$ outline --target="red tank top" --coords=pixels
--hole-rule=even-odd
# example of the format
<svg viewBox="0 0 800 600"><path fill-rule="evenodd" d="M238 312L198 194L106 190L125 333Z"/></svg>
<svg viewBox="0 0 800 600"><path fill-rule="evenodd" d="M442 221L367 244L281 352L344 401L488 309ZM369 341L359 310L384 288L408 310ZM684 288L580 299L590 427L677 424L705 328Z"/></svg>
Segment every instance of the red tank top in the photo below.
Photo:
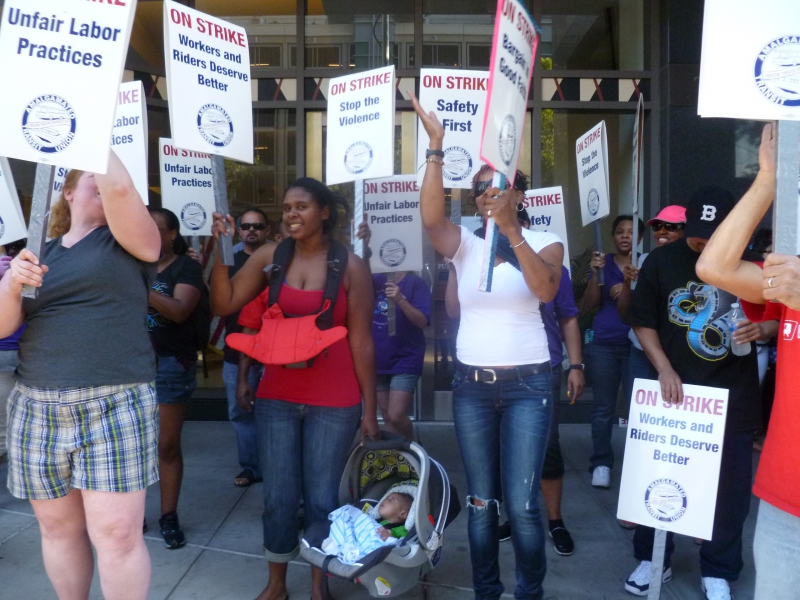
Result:
<svg viewBox="0 0 800 600"><path fill-rule="evenodd" d="M278 365L265 365L264 375L257 390L256 398L275 399L303 404L331 407L349 407L360 403L361 397L348 340L346 338L335 343L315 359L312 367L301 369L286 368ZM284 313L299 316L317 313L322 305L323 290L299 290L284 283L277 301ZM261 329L261 317L267 309L269 288L242 310L239 321L241 325L254 329ZM347 298L345 288L341 285L334 313L334 325L345 326L347 315Z"/></svg>

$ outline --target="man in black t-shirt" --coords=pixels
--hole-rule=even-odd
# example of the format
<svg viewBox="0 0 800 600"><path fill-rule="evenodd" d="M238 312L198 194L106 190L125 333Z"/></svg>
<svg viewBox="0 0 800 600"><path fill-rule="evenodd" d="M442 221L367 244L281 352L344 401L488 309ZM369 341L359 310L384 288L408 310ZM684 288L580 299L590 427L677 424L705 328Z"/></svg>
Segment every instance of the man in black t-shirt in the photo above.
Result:
<svg viewBox="0 0 800 600"><path fill-rule="evenodd" d="M237 404L236 394L239 364L239 352L231 348L226 344L224 348L223 379L226 389L229 418L234 427L237 440L238 458L242 471L235 477L234 484L239 487L247 487L253 483L262 481L262 475L259 467L255 413L243 411ZM232 278L256 250L266 243L271 230L267 216L261 209L251 208L241 215L238 231L244 248L234 254L234 265L229 268L229 277ZM242 330L238 324L239 312L225 317L225 335ZM249 374L251 389L256 390L262 371L261 365L254 365Z"/></svg>
<svg viewBox="0 0 800 600"><path fill-rule="evenodd" d="M752 480L752 445L754 433L759 425L759 389L756 352L738 357L731 352L731 304L737 301L731 294L703 282L696 274L695 266L712 233L734 206L735 200L729 193L717 188L708 188L695 193L687 208L685 238L655 249L643 263L627 320L633 327L648 357L658 372L664 399L671 402L681 401L683 383L729 389L729 400L712 540L703 542L700 552L701 584L707 598L713 600L730 600L729 582L737 579L742 567L742 527L749 512ZM648 594L654 534L653 528L638 525L634 535L634 555L641 563L625 583L625 590L640 596ZM668 532L663 581L671 578L670 558L674 548L672 534ZM745 256L745 260L759 260L758 256Z"/></svg>

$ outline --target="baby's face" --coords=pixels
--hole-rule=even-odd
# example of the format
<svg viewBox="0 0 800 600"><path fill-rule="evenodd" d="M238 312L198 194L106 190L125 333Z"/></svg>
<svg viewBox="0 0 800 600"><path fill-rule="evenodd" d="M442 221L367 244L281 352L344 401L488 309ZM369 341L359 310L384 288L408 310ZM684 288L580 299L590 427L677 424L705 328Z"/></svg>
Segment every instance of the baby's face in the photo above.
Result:
<svg viewBox="0 0 800 600"><path fill-rule="evenodd" d="M399 523L403 522L407 519L409 511L412 502L406 497L398 493L390 493L379 506L379 514L381 518L392 523Z"/></svg>

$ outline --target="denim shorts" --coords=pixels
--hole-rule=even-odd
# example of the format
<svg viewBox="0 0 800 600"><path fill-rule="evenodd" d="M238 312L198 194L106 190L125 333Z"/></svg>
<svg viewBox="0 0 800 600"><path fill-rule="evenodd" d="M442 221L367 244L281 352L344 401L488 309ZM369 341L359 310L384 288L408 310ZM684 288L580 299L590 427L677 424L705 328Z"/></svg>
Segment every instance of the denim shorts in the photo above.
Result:
<svg viewBox="0 0 800 600"><path fill-rule="evenodd" d="M64 497L72 489L118 492L134 492L158 481L158 410L152 383L74 388L36 388L17 383L9 399L8 446L9 450L8 489L14 497L26 499L46 500Z"/></svg>
<svg viewBox="0 0 800 600"><path fill-rule="evenodd" d="M164 356L158 356L157 370L155 382L157 399L159 404L175 404L189 401L196 387L196 373L197 363L196 359L186 359L182 357Z"/></svg>
<svg viewBox="0 0 800 600"><path fill-rule="evenodd" d="M413 393L417 386L419 375L403 373L401 374L377 374L377 391L386 391L393 390Z"/></svg>

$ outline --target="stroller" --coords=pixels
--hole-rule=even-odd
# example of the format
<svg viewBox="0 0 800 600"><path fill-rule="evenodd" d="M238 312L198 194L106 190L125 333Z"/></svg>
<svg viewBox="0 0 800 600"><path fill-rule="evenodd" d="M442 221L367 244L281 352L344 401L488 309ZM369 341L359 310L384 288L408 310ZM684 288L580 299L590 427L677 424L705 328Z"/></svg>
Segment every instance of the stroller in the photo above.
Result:
<svg viewBox="0 0 800 600"><path fill-rule="evenodd" d="M316 523L307 527L300 545L300 554L303 559L326 572L364 585L372 597L397 596L413 588L422 577L437 565L441 556L444 530L460 512L456 489L451 486L446 472L439 463L429 457L421 446L401 436L381 431L382 439L376 443L368 439L363 446L357 446L351 453L340 483L339 505L351 504L366 512L368 503L374 512L383 498L390 492L408 493L416 497L405 525L409 533L395 545L384 546L359 559L355 564L347 564L321 550L323 542L329 535L331 522Z"/></svg>

